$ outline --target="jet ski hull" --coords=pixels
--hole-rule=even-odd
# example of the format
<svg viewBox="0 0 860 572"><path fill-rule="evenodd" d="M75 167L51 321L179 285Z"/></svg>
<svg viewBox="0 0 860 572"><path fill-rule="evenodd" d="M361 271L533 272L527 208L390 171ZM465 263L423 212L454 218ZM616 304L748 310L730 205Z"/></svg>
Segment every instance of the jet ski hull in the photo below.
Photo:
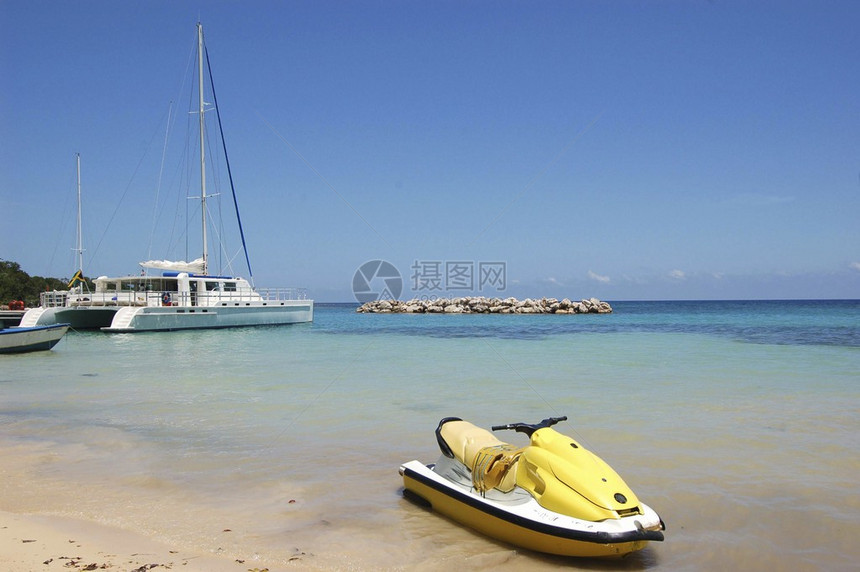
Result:
<svg viewBox="0 0 860 572"><path fill-rule="evenodd" d="M417 461L406 462L399 468L404 480L404 495L417 497L438 512L485 535L531 550L557 555L581 557L619 557L644 548L648 541L663 541L663 526L658 515L643 503L643 514L599 522L585 521L544 509L525 490L518 488L509 494L489 490L485 497L475 492L466 474L451 460L449 466L438 466L450 462L443 456L436 465L427 466Z"/></svg>

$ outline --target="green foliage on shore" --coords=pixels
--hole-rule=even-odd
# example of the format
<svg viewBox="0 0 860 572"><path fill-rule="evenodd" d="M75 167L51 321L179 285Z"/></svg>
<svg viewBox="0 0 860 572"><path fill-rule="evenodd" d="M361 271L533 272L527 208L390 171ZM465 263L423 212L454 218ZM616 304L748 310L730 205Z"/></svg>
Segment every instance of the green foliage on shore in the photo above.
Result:
<svg viewBox="0 0 860 572"><path fill-rule="evenodd" d="M27 307L38 306L41 292L55 290L67 290L69 279L65 279L36 276L31 276L22 270L18 263L0 259L0 304L4 305L14 300L22 300ZM91 284L90 280L86 278L87 284Z"/></svg>

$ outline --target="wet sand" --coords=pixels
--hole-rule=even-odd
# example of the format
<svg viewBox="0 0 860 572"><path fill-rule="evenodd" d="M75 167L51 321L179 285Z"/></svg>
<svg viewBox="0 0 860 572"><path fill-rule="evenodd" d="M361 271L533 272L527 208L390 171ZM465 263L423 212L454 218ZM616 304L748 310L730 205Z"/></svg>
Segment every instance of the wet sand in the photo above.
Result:
<svg viewBox="0 0 860 572"><path fill-rule="evenodd" d="M198 554L181 548L161 543L135 532L101 525L81 520L55 516L16 514L0 510L0 569L16 572L63 570L119 570L136 571L178 569L189 571L231 572L262 569L262 564L211 555Z"/></svg>

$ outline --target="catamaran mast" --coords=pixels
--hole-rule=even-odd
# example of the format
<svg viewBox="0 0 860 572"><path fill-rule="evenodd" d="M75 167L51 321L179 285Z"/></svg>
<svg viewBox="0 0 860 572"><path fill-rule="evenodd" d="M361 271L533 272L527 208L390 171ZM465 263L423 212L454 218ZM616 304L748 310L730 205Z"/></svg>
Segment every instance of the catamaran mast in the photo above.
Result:
<svg viewBox="0 0 860 572"><path fill-rule="evenodd" d="M77 235L76 248L74 249L77 254L77 267L76 271L82 275L83 263L82 232L82 218L81 195L80 153L76 153L77 190L77 227L76 231Z"/></svg>
<svg viewBox="0 0 860 572"><path fill-rule="evenodd" d="M199 126L200 146L201 200L202 222L202 235L203 247L202 251L203 265L203 275L208 274L208 258L207 235L206 208L206 189L205 166L204 115L204 82L203 59L204 50L203 45L203 35L202 24L198 22L197 26L198 34L198 63L199 89Z"/></svg>

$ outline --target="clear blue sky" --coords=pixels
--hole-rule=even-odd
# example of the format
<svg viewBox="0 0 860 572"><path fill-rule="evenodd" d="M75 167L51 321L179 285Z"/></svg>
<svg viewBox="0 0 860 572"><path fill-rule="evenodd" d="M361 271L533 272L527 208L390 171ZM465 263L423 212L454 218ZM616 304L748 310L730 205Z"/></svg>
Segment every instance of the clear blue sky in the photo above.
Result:
<svg viewBox="0 0 860 572"><path fill-rule="evenodd" d="M169 101L178 117L168 149L182 149L190 94L182 90L199 20L203 23L255 277L258 286L304 286L319 301L350 301L353 274L366 260L387 259L404 275L404 298L414 294L412 263L480 262L506 263L506 291L484 294L609 299L860 298L860 2L808 1L521 2L501 1L53 2L1 0L0 22L0 258L16 261L30 274L68 277L73 273L75 152L82 153L86 275L138 273L138 260L179 257L175 214L194 208L169 161L155 202ZM219 190L229 192L221 171Z"/></svg>

